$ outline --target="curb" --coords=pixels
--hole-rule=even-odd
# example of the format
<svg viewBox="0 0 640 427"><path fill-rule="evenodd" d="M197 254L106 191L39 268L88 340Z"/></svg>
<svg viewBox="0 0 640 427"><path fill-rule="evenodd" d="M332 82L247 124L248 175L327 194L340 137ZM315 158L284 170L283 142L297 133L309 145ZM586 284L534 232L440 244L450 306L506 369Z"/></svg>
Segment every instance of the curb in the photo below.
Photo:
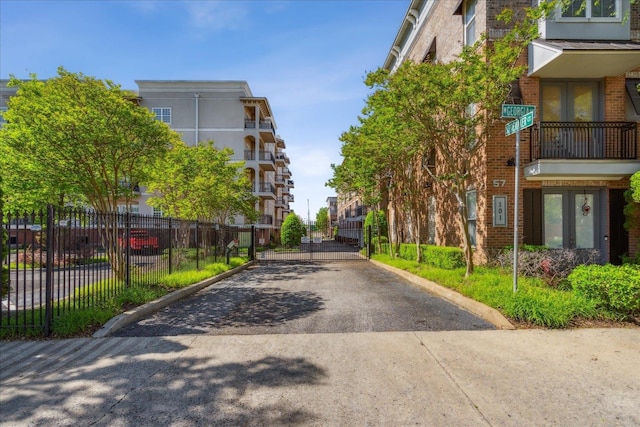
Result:
<svg viewBox="0 0 640 427"><path fill-rule="evenodd" d="M242 265L202 281L174 291L156 300L134 308L118 315L111 319L92 335L93 338L103 338L129 324L139 320L179 300L195 293L202 289L238 273L253 265L255 261L250 261Z"/></svg>
<svg viewBox="0 0 640 427"><path fill-rule="evenodd" d="M408 272L374 260L370 260L374 265L393 273L426 290L466 310L488 322L493 324L497 329L506 330L512 330L517 329L499 311L486 305L467 297L459 293L436 283L420 277Z"/></svg>

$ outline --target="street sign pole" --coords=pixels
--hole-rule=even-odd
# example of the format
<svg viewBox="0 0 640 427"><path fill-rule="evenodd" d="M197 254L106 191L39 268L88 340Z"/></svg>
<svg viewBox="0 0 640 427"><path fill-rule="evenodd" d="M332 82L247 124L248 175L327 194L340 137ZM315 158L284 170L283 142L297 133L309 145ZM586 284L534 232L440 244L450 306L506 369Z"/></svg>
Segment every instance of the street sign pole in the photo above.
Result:
<svg viewBox="0 0 640 427"><path fill-rule="evenodd" d="M520 131L533 125L533 120L536 111L536 107L532 105L510 104L503 104L501 118L514 118L516 119L506 124L505 129L505 136L516 133L515 173L514 216L513 257L513 293L517 292L518 283L518 259L519 241L518 237L519 219L519 189L520 185L519 181L520 177Z"/></svg>
<svg viewBox="0 0 640 427"><path fill-rule="evenodd" d="M516 293L518 285L518 249L519 241L518 237L519 217L519 193L520 149L520 131L518 130L516 134L515 170L515 178L514 211L514 222L513 253L513 292Z"/></svg>

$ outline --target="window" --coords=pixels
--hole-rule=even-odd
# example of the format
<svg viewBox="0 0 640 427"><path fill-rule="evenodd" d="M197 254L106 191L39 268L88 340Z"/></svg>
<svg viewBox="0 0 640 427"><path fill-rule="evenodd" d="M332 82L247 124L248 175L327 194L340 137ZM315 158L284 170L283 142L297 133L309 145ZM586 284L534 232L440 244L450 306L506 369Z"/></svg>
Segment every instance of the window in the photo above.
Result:
<svg viewBox="0 0 640 427"><path fill-rule="evenodd" d="M465 11L464 18L464 27L465 31L464 35L465 45L469 46L473 45L476 40L475 22L476 14L476 8L477 0L469 0Z"/></svg>
<svg viewBox="0 0 640 427"><path fill-rule="evenodd" d="M467 211L468 229L470 241L472 246L476 247L476 236L477 194L475 190L467 191L466 197Z"/></svg>
<svg viewBox="0 0 640 427"><path fill-rule="evenodd" d="M156 117L156 119L164 123L171 124L171 108L157 108L153 107L152 110Z"/></svg>
<svg viewBox="0 0 640 427"><path fill-rule="evenodd" d="M156 218L160 218L164 216L162 209L157 207L153 207L153 217Z"/></svg>
<svg viewBox="0 0 640 427"><path fill-rule="evenodd" d="M477 142L477 134L475 126L468 126L468 137L467 142L468 140L467 148L472 149L476 146ZM477 109L477 105L474 103L467 105L466 112L466 119L471 123L475 123L476 119Z"/></svg>
<svg viewBox="0 0 640 427"><path fill-rule="evenodd" d="M592 19L597 20L620 20L621 16L621 0L572 0L565 5L560 4L559 7L561 19L584 20Z"/></svg>
<svg viewBox="0 0 640 427"><path fill-rule="evenodd" d="M427 244L435 245L436 239L436 200L435 196L430 196L428 202L428 219L427 240Z"/></svg>
<svg viewBox="0 0 640 427"><path fill-rule="evenodd" d="M124 213L128 212L134 214L138 214L139 212L139 205L135 204L136 205L118 205L117 207L118 213Z"/></svg>

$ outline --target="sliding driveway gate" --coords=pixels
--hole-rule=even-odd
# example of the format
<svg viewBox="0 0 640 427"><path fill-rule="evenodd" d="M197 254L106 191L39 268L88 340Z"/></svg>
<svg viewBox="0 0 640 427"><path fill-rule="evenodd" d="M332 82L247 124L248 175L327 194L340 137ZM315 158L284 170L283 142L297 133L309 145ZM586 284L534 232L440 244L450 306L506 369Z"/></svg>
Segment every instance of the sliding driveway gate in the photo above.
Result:
<svg viewBox="0 0 640 427"><path fill-rule="evenodd" d="M368 259L368 254L364 246L364 233L362 228L352 227L338 227L331 230L321 230L312 222L304 222L305 234L297 241L287 244L273 244L266 246L262 245L258 233L253 240L257 243L255 258L256 262L286 262L309 261L360 261ZM261 232L257 228L256 233Z"/></svg>

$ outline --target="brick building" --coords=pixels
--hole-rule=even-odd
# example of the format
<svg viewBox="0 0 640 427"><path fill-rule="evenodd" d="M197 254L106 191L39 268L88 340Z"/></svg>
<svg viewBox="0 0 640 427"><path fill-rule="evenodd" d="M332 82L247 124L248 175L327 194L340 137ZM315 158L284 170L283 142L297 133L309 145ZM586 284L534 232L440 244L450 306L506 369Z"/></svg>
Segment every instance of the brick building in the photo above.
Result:
<svg viewBox="0 0 640 427"><path fill-rule="evenodd" d="M514 85L511 99L504 102L532 105L537 109L533 126L521 132L519 182L518 236L521 243L543 245L554 248L592 248L600 250L602 262L620 263L623 254L639 252L640 231L624 229L624 191L629 188L629 177L640 168L638 157L638 123L640 115L640 5L626 0L587 0L583 8L577 0L567 9L557 9L553 16L539 24L539 38L531 43L521 59L528 69ZM412 0L383 66L393 72L403 61L452 61L464 46L472 44L485 32L490 40L502 36L507 29L495 18L506 6L519 11L538 2L534 0ZM506 121L489 130L490 137L473 172L466 202L469 208L470 234L476 248L477 261L482 262L492 250L514 244L515 136L504 134ZM460 241L454 218L456 206L447 193L435 187L424 196L429 198L428 241L442 245L457 245Z"/></svg>

